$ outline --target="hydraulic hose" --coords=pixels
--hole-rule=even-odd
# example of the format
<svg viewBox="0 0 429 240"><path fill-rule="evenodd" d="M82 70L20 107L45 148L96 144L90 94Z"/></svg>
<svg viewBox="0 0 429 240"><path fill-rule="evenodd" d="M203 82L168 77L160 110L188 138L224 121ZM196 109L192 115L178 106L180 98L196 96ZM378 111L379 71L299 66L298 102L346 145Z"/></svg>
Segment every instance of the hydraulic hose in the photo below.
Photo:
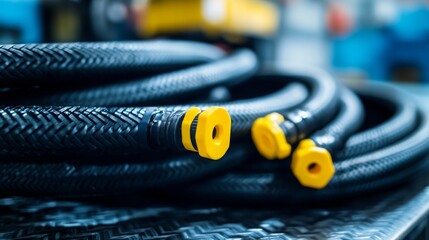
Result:
<svg viewBox="0 0 429 240"><path fill-rule="evenodd" d="M17 91L11 91L4 93L0 100L9 105L26 105L30 104L34 105L79 106L134 106L138 105L167 104L175 102L182 99L186 96L199 93L207 89L213 88L217 86L235 84L247 79L257 71L257 62L256 58L252 52L248 50L240 50L230 55L221 59L185 69L162 74L146 78L124 82L72 90L69 89L61 91L57 89L35 91L34 89Z"/></svg>
<svg viewBox="0 0 429 240"><path fill-rule="evenodd" d="M236 146L232 146L228 153L218 162L204 161L197 156L187 155L176 157L167 157L161 158L155 155L137 156L128 156L126 161L121 159L118 164L117 157L113 157L113 163L104 157L90 160L86 158L67 158L62 160L57 157L45 159L40 159L35 163L26 161L4 160L2 164L0 183L0 188L7 192L22 193L45 193L67 195L105 194L109 192L116 193L127 192L137 189L143 189L180 183L195 179L218 172L223 172L245 161L248 149L246 145L240 144ZM307 94L303 86L296 84L291 84L269 95L252 99L235 101L222 105L233 113L231 115L238 123L233 125L233 132L244 134L248 132L254 118L251 114L257 115L259 110L261 116L272 109L287 109L295 106L304 100ZM288 98L290 101L279 101ZM100 165L100 160L106 164Z"/></svg>
<svg viewBox="0 0 429 240"><path fill-rule="evenodd" d="M121 163L114 159L116 163L108 163L102 164L98 163L84 164L79 161L64 161L64 159L55 159L58 161L42 162L25 162L13 161L0 164L0 187L3 193L25 194L51 194L63 196L78 196L129 193L135 191L139 191L151 188L164 187L188 182L218 172L228 171L233 167L238 165L244 161L245 148L239 145L231 148L221 161L205 161L194 155L185 155L163 158L155 155L156 161L147 162L147 159L135 157ZM107 159L95 159L103 162Z"/></svg>
<svg viewBox="0 0 429 240"><path fill-rule="evenodd" d="M78 156L87 155L134 154L143 153L150 150L171 150L182 151L186 149L183 143L188 139L199 144L199 154L204 157L216 160L224 155L229 145L231 118L225 109L213 107L203 111L199 116L192 114L196 111L201 112L199 108L162 108L158 107L148 108L129 107L124 108L86 107L19 107L5 107L0 109L0 155L11 156L66 156L73 155ZM200 136L193 135L190 129L184 129L186 122L195 120L195 128ZM212 132L214 128L223 129L217 132L216 141L212 139ZM196 140L197 136L203 140Z"/></svg>
<svg viewBox="0 0 429 240"><path fill-rule="evenodd" d="M59 159L55 157L47 159L39 159L37 163L8 160L1 164L0 188L6 192L23 193L41 193L65 195L86 195L128 192L137 189L144 189L181 183L207 176L216 172L224 172L238 165L246 160L245 156L249 148L241 143L236 146L232 146L226 155L219 161L215 162L203 160L197 156L187 155L176 157L160 157L156 155L136 156L128 156L126 161L122 159L118 162L117 157L113 157L113 163L104 157L91 160L85 158L79 159L73 158ZM237 124L232 125L233 132L243 135L248 132L255 118L248 114L265 114L273 109L287 109L295 106L304 100L307 95L304 87L298 84L291 84L267 96L244 100L240 100L224 104ZM99 160L105 163L100 165Z"/></svg>
<svg viewBox="0 0 429 240"><path fill-rule="evenodd" d="M143 75L164 72L218 59L224 55L222 51L215 47L209 45L194 42L159 40L154 41L136 42L92 43L60 43L4 45L0 46L0 87L23 87L44 85L85 84L105 83L109 81L137 77Z"/></svg>
<svg viewBox="0 0 429 240"><path fill-rule="evenodd" d="M339 91L335 80L328 74L322 71L314 69L297 69L286 70L284 75L280 72L275 76L271 77L283 78L286 80L292 80L306 85L310 90L310 95L304 103L292 111L273 113L257 120L252 127L252 137L257 148L260 154L268 159L283 159L287 157L291 154L292 146L329 121L335 113L337 108Z"/></svg>
<svg viewBox="0 0 429 240"><path fill-rule="evenodd" d="M363 85L360 86L356 85L352 87L359 95L374 102L381 102L382 106L384 106L384 110L392 108L394 112L392 117L376 127L355 134L348 140L344 149L337 154L337 159L344 159L356 156L363 152L370 152L389 145L408 135L416 126L418 118L416 116L417 112L417 108L412 98L397 88L392 87L386 84L374 83L370 87Z"/></svg>
<svg viewBox="0 0 429 240"><path fill-rule="evenodd" d="M181 194L191 192L202 197L228 197L232 200L245 199L269 202L299 202L325 200L374 190L409 178L417 166L424 165L422 158L429 148L429 123L427 117L405 93L382 85L354 87L354 93L323 71L307 68L273 69L263 72L259 71L257 58L251 51L243 49L228 53L208 44L178 41L147 41L141 42L40 44L8 45L0 46L0 86L5 87L0 94L0 190L12 193L43 193L65 195L111 194L152 189L172 192L180 186ZM368 116L364 119L371 106L374 101L377 108L393 112L390 118L373 126L367 126ZM215 103L209 95L210 90L223 88L229 95ZM268 161L264 159L284 159L291 161ZM220 161L206 161L202 157ZM265 158L258 157L256 150Z"/></svg>
<svg viewBox="0 0 429 240"><path fill-rule="evenodd" d="M186 104L170 106L134 106L177 102L179 97L201 93L218 86L227 86L242 82L254 74L257 68L256 56L248 50L242 50L224 57L221 50L208 45L196 44L193 50L200 53L186 55L193 43L179 42L163 48L168 42L142 43L56 44L2 46L2 54L13 55L15 61L25 63L26 68L8 69L2 79L5 86L22 88L5 91L4 105L0 110L0 154L4 163L3 188L7 190L53 192L74 194L78 192L99 193L134 188L141 188L180 182L180 179L193 179L220 169L226 169L239 163L238 158L227 157L217 165L207 163L195 156L169 157L155 165L156 153L183 151L198 151L200 156L215 160L222 158L229 147L230 133L236 138L248 134L254 120L272 111L284 111L301 103L308 96L305 88L298 84L286 84L279 90L267 96L216 104ZM153 68L163 69L163 73L138 80L128 80L128 75L124 76L125 82L112 83L107 80L102 86L95 80L89 80L96 69L108 68L107 75L97 74L97 78L118 74L131 63L131 68L142 67L137 73L144 76L154 73ZM72 61L64 63L62 67L73 69L73 75L55 67L63 60L34 54L40 49L52 51L61 56L70 54L77 61L92 62L89 52L94 51L105 57L87 71ZM55 94L51 89L64 89L56 86L65 83L76 84L76 89L65 89ZM32 61L36 61L42 71L39 76L30 71ZM108 179L113 182L122 179L115 187L106 183ZM64 182L60 190L57 179L72 179ZM15 54L17 48L32 55ZM129 176L137 178L135 184L126 180ZM113 61L118 67L108 65L108 60ZM35 92L30 96L23 95L25 91ZM243 152L244 147L237 147L239 152ZM137 62L127 60L138 57ZM153 175L147 173L152 168ZM171 71L183 67L188 68ZM87 191L82 185L88 186ZM231 128L231 118L234 123Z"/></svg>
<svg viewBox="0 0 429 240"><path fill-rule="evenodd" d="M207 109L200 115L200 110L186 105L173 107L143 108L136 107L120 108L90 107L9 107L0 108L0 155L40 156L53 155L87 155L92 153L97 155L118 154L135 154L150 150L181 150L185 148L192 151L199 149L200 155L209 158L218 159L225 153L226 149L213 149L214 143L204 144L200 141L201 146L197 148L196 131L204 133L201 137L203 141L211 138L213 126L200 126L201 130L198 130L198 121L220 114L219 118L209 124L228 127L224 120L229 118L222 109L210 108L206 105L198 104L201 109ZM298 85L291 85L261 99L245 100L224 104L217 104L226 108L230 112L233 123L232 134L236 137L241 136L247 133L254 119L268 112L287 108L298 104L305 98L305 90ZM225 141L220 147L229 146L229 129L224 129L223 134L226 134ZM187 135L188 147L181 145ZM291 96L295 96L288 101L282 100Z"/></svg>
<svg viewBox="0 0 429 240"><path fill-rule="evenodd" d="M384 149L355 158L349 159L345 159L339 163L335 163L336 173L326 188L318 190L303 188L293 181L293 178L285 172L241 173L237 172L228 174L219 178L213 179L201 184L192 187L191 191L196 195L214 198L221 195L223 199L228 199L238 201L245 196L249 201L253 200L258 202L263 201L265 204L269 202L276 203L298 203L327 201L339 198L350 197L362 194L366 192L384 188L409 178L416 169L414 166L419 165L422 160L427 162L427 156L429 144L428 138L423 136L428 134L429 128L429 122L425 116L422 120L423 124L417 128L414 132L405 139Z"/></svg>
<svg viewBox="0 0 429 240"><path fill-rule="evenodd" d="M76 107L21 107L5 107L0 109L1 155L20 155L24 156L51 155L105 154L124 153L130 154L143 152L147 150L185 150L197 151L205 158L218 159L224 155L229 145L230 129L230 118L226 112L221 109L209 109L200 114L200 109L181 106L166 108L136 108ZM73 99L85 105L98 105L104 103L108 105L117 105L156 100L169 97L173 99L181 94L191 94L198 90L204 89L223 83L232 82L246 78L255 71L257 64L255 56L249 51L244 50L232 56L212 63L172 73L165 74L135 83L103 87L81 92L58 95L46 103L57 102L61 105L73 103ZM217 129L216 139L211 139L212 132L209 128ZM209 122L208 118L217 119ZM202 145L197 148L197 141ZM194 125L192 130L190 124ZM126 96L136 96L136 98Z"/></svg>
<svg viewBox="0 0 429 240"><path fill-rule="evenodd" d="M335 170L332 158L344 145L347 140L354 132L358 130L364 118L363 113L363 107L360 101L356 95L346 88L342 88L340 103L340 109L336 117L322 129L312 134L308 139L302 140L292 155L291 168L298 181L304 186L316 188L322 188L326 186L334 174Z"/></svg>
<svg viewBox="0 0 429 240"><path fill-rule="evenodd" d="M358 133L350 137L351 142L355 137L373 139L379 139L384 142L391 142L389 144L369 152L365 149L371 149L372 143L368 141L369 147L363 146L363 140L360 144L365 151L358 152L356 156L334 160L335 174L325 188L318 190L306 188L302 188L284 168L275 167L269 171L257 171L264 168L257 165L251 170L241 171L237 169L233 172L190 187L190 191L200 196L211 197L221 196L228 199L235 200L242 199L244 195L249 200L281 203L292 202L299 203L331 200L337 198L349 197L389 186L408 179L416 170L418 166L426 166L425 160L429 150L429 141L427 137L429 133L429 113L420 110L407 94L390 87L379 85L372 85L360 89L361 96L379 100L379 103L387 107L394 105L396 110L393 116L385 122ZM395 133L384 135L383 130L397 124L402 118L403 111L402 107L410 104L411 114L416 122L416 127L402 137L396 138L399 134ZM346 143L343 152L347 152L348 145L353 147L357 145ZM389 92L381 97L379 92ZM270 164L261 161L259 165ZM405 125L413 123L401 122ZM383 139L393 137L394 139Z"/></svg>

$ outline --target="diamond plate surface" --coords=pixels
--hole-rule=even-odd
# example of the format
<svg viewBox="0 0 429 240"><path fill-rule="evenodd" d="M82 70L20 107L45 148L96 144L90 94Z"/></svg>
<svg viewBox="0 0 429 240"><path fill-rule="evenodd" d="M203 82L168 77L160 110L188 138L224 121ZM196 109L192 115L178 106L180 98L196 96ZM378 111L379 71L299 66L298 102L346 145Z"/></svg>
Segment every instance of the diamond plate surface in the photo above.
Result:
<svg viewBox="0 0 429 240"><path fill-rule="evenodd" d="M176 207L157 205L150 206L145 203L138 206L127 206L127 202L117 204L118 198L113 205L96 200L84 201L58 200L34 198L13 197L0 199L0 239L262 239L266 240L271 239L394 239L413 236L419 230L425 229L429 207L429 187L421 182L402 186L399 191L374 197L363 197L351 203L322 208L304 209L287 206L275 209L261 209L226 207Z"/></svg>

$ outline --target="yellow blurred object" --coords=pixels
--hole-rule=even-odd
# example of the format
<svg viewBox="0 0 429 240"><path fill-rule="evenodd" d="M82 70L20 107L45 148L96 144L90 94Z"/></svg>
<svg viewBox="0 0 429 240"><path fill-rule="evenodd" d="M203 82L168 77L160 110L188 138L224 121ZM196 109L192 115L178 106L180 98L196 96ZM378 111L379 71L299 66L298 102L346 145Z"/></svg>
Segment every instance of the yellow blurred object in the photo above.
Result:
<svg viewBox="0 0 429 240"><path fill-rule="evenodd" d="M277 10L273 4L265 1L257 0L154 0L149 0L143 13L139 14L138 27L138 31L142 36L149 37L160 34L177 34L189 32L201 31L209 35L224 34L233 34L251 36L268 36L275 33L279 19Z"/></svg>
<svg viewBox="0 0 429 240"><path fill-rule="evenodd" d="M301 141L299 145L295 151L292 157L291 170L292 168L293 173L300 183L304 186L316 189L321 189L325 187L329 182L333 176L335 172L335 170L331 155L326 149L319 147L310 139L306 139Z"/></svg>

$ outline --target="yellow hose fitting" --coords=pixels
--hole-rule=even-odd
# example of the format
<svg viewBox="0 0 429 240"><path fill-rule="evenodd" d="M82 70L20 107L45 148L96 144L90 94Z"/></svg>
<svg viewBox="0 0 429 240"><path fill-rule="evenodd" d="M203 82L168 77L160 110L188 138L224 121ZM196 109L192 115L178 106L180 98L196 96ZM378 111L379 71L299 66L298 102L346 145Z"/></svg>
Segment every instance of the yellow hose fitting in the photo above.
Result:
<svg viewBox="0 0 429 240"><path fill-rule="evenodd" d="M282 130L278 124L284 121L284 117L278 113L272 113L262 118L258 118L254 123L251 130L252 138L255 145L259 153L267 159L271 160L276 159L283 159L289 156L291 152L291 145L287 141L285 135Z"/></svg>
<svg viewBox="0 0 429 240"><path fill-rule="evenodd" d="M200 109L196 107L192 107L187 111L182 122L181 132L182 136L182 143L185 149L191 151L198 152L195 148L192 143L191 136L191 127L192 123L195 118L201 111Z"/></svg>
<svg viewBox="0 0 429 240"><path fill-rule="evenodd" d="M319 147L310 139L306 139L301 141L299 145L295 151L292 157L291 170L292 168L293 173L300 183L302 185L306 187L317 189L321 189L325 187L329 182L333 176L335 172L335 170L331 155L326 149Z"/></svg>
<svg viewBox="0 0 429 240"><path fill-rule="evenodd" d="M208 159L217 160L224 156L228 149L230 144L231 130L231 117L225 108L217 107L211 107L202 112L199 108L190 108L185 115L182 124L182 142L185 149L198 152L200 156ZM198 119L196 129L195 136L191 136L191 126L193 121L198 115ZM196 149L194 147L192 143L192 137L195 137Z"/></svg>

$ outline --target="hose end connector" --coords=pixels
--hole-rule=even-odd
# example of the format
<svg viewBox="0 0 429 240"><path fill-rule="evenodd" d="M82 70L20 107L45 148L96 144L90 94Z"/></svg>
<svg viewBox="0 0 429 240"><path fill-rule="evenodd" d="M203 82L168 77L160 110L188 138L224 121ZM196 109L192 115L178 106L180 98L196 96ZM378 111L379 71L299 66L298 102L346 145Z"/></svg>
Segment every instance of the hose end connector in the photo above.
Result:
<svg viewBox="0 0 429 240"><path fill-rule="evenodd" d="M255 121L252 127L251 132L253 141L259 153L267 159L271 160L276 159L283 159L289 156L291 152L291 145L287 141L285 135L282 130L278 124L284 121L284 117L278 113L272 113L264 117L259 118Z"/></svg>
<svg viewBox="0 0 429 240"><path fill-rule="evenodd" d="M293 173L300 183L302 185L306 187L317 189L321 189L325 187L329 182L334 175L335 171L334 165L330 153L325 149L316 145L312 139L306 139L301 141L299 145L295 151L292 157L291 168Z"/></svg>
<svg viewBox="0 0 429 240"><path fill-rule="evenodd" d="M230 144L231 130L231 117L225 108L217 107L211 107L203 111L195 107L191 107L186 113L182 122L182 126L181 130L182 134L182 143L185 149L191 151L198 152L200 156L208 159L217 160L224 156L228 149Z"/></svg>

